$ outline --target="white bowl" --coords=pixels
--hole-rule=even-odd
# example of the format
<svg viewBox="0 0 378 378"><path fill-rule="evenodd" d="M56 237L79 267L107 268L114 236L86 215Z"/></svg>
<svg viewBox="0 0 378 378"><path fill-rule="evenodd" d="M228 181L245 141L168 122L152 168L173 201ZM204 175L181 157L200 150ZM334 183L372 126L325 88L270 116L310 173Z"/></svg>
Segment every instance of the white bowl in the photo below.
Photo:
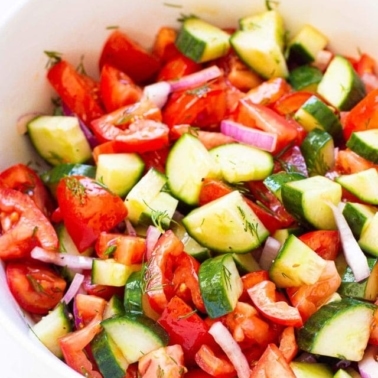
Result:
<svg viewBox="0 0 378 378"><path fill-rule="evenodd" d="M182 14L195 14L220 26L236 26L237 18L265 9L265 0L237 0L230 4L228 0L20 0L2 0L0 6L0 119L1 135L0 140L1 152L0 169L4 169L13 163L20 162L26 163L34 159L27 138L18 134L15 125L19 116L32 111L45 111L49 109L52 92L45 78L45 66L47 59L43 50L61 51L70 62L79 62L81 56L85 54L85 65L88 72L97 76L97 65L99 53L108 32L106 28L111 25L118 25L145 46L149 46L159 26L164 25L178 25L177 20ZM329 36L332 50L354 56L360 51L368 52L378 58L378 45L375 40L378 33L378 1L372 0L336 0L319 0L315 1L293 0L280 0L279 10L283 15L288 29L294 32L305 23L311 23ZM6 378L20 377L37 378L51 377L58 378L81 377L52 355L36 340L31 337L26 322L7 289L3 266L0 264L0 347L1 353L0 376Z"/></svg>

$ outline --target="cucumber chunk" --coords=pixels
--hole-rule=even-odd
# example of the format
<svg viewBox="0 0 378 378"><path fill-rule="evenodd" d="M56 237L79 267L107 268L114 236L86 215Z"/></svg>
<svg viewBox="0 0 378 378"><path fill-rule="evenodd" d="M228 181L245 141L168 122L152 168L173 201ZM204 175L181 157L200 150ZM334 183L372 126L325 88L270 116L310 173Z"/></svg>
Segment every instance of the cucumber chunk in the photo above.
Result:
<svg viewBox="0 0 378 378"><path fill-rule="evenodd" d="M374 164L378 164L378 129L372 129L366 130L361 131L353 132L345 145L357 154L366 159L374 163Z"/></svg>
<svg viewBox="0 0 378 378"><path fill-rule="evenodd" d="M118 153L116 154L102 154L98 156L96 176L96 180L103 183L105 185L114 193L122 197L126 195L141 177L145 166L143 161L139 155L134 153Z"/></svg>
<svg viewBox="0 0 378 378"><path fill-rule="evenodd" d="M213 251L217 251L221 253L246 253L260 246L268 236L269 232L244 200L241 194L237 191L233 191L228 194L193 210L183 218L183 223L189 235L194 238L197 242Z"/></svg>
<svg viewBox="0 0 378 378"><path fill-rule="evenodd" d="M92 155L90 146L79 124L79 120L75 117L61 116L38 116L28 123L27 130L32 143L40 156L50 164L55 166L64 163L83 163L91 159Z"/></svg>
<svg viewBox="0 0 378 378"><path fill-rule="evenodd" d="M202 297L208 314L213 319L233 311L241 294L243 289L242 282L233 258L231 254L225 254L212 258L208 259L201 264L198 274L199 283Z"/></svg>
<svg viewBox="0 0 378 378"><path fill-rule="evenodd" d="M378 213L375 213L374 215L368 222L361 232L360 238L358 239L358 243L362 250L367 253L373 256L378 256Z"/></svg>
<svg viewBox="0 0 378 378"><path fill-rule="evenodd" d="M301 91L316 92L317 87L323 76L323 74L321 70L315 67L308 65L305 65L294 68L289 74L288 80L292 87L297 91Z"/></svg>
<svg viewBox="0 0 378 378"><path fill-rule="evenodd" d="M281 190L282 185L288 182L299 180L306 178L303 174L295 172L286 172L282 171L282 172L275 173L268 176L263 182L266 187L281 201L282 201Z"/></svg>
<svg viewBox="0 0 378 378"><path fill-rule="evenodd" d="M335 56L328 66L321 81L318 86L318 93L334 107L341 111L348 111L361 100L366 96L366 91L365 86L355 71L351 63L345 58L341 56Z"/></svg>
<svg viewBox="0 0 378 378"><path fill-rule="evenodd" d="M227 54L230 48L229 34L221 29L198 18L191 17L186 19L185 19L179 32L175 44L179 51L196 62L205 62L222 57Z"/></svg>
<svg viewBox="0 0 378 378"><path fill-rule="evenodd" d="M171 149L168 156L166 166L166 174L168 178L168 184L172 194L178 199L189 205L197 205L203 178L221 178L220 168L214 158L197 137L187 133L179 138Z"/></svg>
<svg viewBox="0 0 378 378"><path fill-rule="evenodd" d="M314 129L308 133L304 139L300 147L303 156L307 166L309 176L324 175L333 168L335 164L334 141L331 135L326 131L319 129Z"/></svg>
<svg viewBox="0 0 378 378"><path fill-rule="evenodd" d="M230 143L211 149L210 153L219 165L222 175L224 180L230 183L235 183L256 180L263 180L272 172L274 164L272 155L269 153L247 145L236 143Z"/></svg>
<svg viewBox="0 0 378 378"><path fill-rule="evenodd" d="M324 229L328 230L337 229L332 211L327 203L328 201L336 205L341 201L341 196L342 192L341 185L323 176L315 176L300 180L294 181L283 184L281 189L282 201L287 210L301 222L306 225L320 229Z"/></svg>
<svg viewBox="0 0 378 378"><path fill-rule="evenodd" d="M136 270L140 268L140 267L136 265L128 266L117 262L113 259L94 259L92 265L91 278L91 282L94 284L105 285L110 286L121 287L125 285L129 276Z"/></svg>
<svg viewBox="0 0 378 378"><path fill-rule="evenodd" d="M369 339L371 323L373 319L373 314L377 306L371 304L367 302L357 300L350 298L344 298L339 301L334 301L323 306L314 314L311 316L302 328L298 330L298 347L304 351L311 353L353 361L361 361Z"/></svg>
<svg viewBox="0 0 378 378"><path fill-rule="evenodd" d="M333 373L331 367L323 363L319 363L296 361L290 362L290 366L294 373L296 378L333 378Z"/></svg>
<svg viewBox="0 0 378 378"><path fill-rule="evenodd" d="M158 348L166 346L168 343L169 337L165 330L157 323L148 317L139 315L132 316L124 315L126 316L115 317L104 320L101 324L107 333L113 340L122 353L125 358L130 364L136 362L144 355Z"/></svg>
<svg viewBox="0 0 378 378"><path fill-rule="evenodd" d="M315 283L319 278L326 264L326 261L293 234L290 234L286 239L277 256L273 262L269 270L269 275L271 279L277 286L282 288L287 287L295 287L303 285L310 285Z"/></svg>

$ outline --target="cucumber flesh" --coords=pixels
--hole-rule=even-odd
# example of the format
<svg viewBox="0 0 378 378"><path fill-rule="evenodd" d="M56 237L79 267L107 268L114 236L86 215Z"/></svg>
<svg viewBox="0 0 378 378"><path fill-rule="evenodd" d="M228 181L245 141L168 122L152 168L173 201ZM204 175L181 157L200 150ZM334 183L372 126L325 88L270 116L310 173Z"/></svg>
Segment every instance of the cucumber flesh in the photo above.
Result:
<svg viewBox="0 0 378 378"><path fill-rule="evenodd" d="M346 146L359 155L365 159L370 161L374 163L374 164L378 164L378 129L372 129L370 130L366 130L354 132L351 135L346 144Z"/></svg>

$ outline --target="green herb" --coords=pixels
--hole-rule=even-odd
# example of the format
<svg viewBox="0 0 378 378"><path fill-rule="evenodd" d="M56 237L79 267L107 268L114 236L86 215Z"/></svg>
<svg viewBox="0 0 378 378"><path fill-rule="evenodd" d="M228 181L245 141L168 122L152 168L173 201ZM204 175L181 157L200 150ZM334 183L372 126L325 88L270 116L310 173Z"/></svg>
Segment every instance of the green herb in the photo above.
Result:
<svg viewBox="0 0 378 378"><path fill-rule="evenodd" d="M205 97L209 91L210 89L208 85L206 84L205 84L201 86L196 88L190 89L186 91L187 94L192 95L198 97Z"/></svg>
<svg viewBox="0 0 378 378"><path fill-rule="evenodd" d="M61 99L60 97L56 97L51 99L51 103L53 104L53 115L58 116L64 115L62 105Z"/></svg>
<svg viewBox="0 0 378 378"><path fill-rule="evenodd" d="M108 256L112 255L115 251L116 251L117 247L116 245L110 245L112 246L108 246L105 251L104 254Z"/></svg>
<svg viewBox="0 0 378 378"><path fill-rule="evenodd" d="M274 10L279 5L279 1L271 0L265 0L265 3L266 9L270 11L270 10Z"/></svg>
<svg viewBox="0 0 378 378"><path fill-rule="evenodd" d="M226 285L229 290L233 289L232 288L231 281L231 273L229 269L224 265L223 266L223 277L224 275Z"/></svg>
<svg viewBox="0 0 378 378"><path fill-rule="evenodd" d="M188 19L193 19L191 18L198 19L199 17L193 14L187 15L182 14L179 16L181 17L176 20L179 22L183 22L187 20Z"/></svg>
<svg viewBox="0 0 378 378"><path fill-rule="evenodd" d="M178 316L177 320L178 319L186 319L195 314L196 312L197 314L197 310L196 309L194 310L189 312L183 315Z"/></svg>
<svg viewBox="0 0 378 378"><path fill-rule="evenodd" d="M68 175L65 179L67 188L71 192L73 196L78 198L80 204L84 204L86 196L87 196L86 189L84 185L75 177L69 176Z"/></svg>
<svg viewBox="0 0 378 378"><path fill-rule="evenodd" d="M111 25L106 27L107 30L112 30L117 29L120 27L117 25Z"/></svg>
<svg viewBox="0 0 378 378"><path fill-rule="evenodd" d="M46 64L45 68L48 69L49 69L62 60L62 53L61 53L54 51L49 51L45 50L44 52L47 56L49 58Z"/></svg>
<svg viewBox="0 0 378 378"><path fill-rule="evenodd" d="M160 367L162 366L158 365L156 374L157 378L163 378L164 376L164 370Z"/></svg>
<svg viewBox="0 0 378 378"><path fill-rule="evenodd" d="M76 71L80 73L81 74L86 75L86 71L84 65L84 56L83 54L80 58L80 60L79 64L76 69Z"/></svg>
<svg viewBox="0 0 378 378"><path fill-rule="evenodd" d="M254 223L252 223L246 219L246 216L242 208L240 207L238 207L238 209L243 219L244 223L244 230L245 232L249 232L259 240L258 227L259 226L258 223L252 224Z"/></svg>
<svg viewBox="0 0 378 378"><path fill-rule="evenodd" d="M180 4L177 4L164 2L163 5L168 7L177 8L181 8L184 7Z"/></svg>

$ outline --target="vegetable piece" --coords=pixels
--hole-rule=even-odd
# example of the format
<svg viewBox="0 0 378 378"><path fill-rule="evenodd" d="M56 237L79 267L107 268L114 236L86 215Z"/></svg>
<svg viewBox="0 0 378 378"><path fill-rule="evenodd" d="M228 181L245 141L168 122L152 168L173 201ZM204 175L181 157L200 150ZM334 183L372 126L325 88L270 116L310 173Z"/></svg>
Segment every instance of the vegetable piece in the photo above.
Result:
<svg viewBox="0 0 378 378"><path fill-rule="evenodd" d="M157 82L165 81L170 83L170 90L174 88L174 81L185 77L195 73L199 71L203 68L201 64L196 62L179 52L175 46L176 52L174 56L169 58L163 65L160 70L157 78ZM199 77L195 75L194 77ZM184 82L186 81L184 78Z"/></svg>
<svg viewBox="0 0 378 378"><path fill-rule="evenodd" d="M323 77L318 86L317 92L332 105L338 109L347 111L353 108L358 102L364 98L366 94L366 88L348 60L343 57L337 55L331 61Z"/></svg>
<svg viewBox="0 0 378 378"><path fill-rule="evenodd" d="M335 260L339 253L341 249L341 242L339 232L335 230L317 230L313 231L309 231L297 237L307 245L313 250L321 257L326 260Z"/></svg>
<svg viewBox="0 0 378 378"><path fill-rule="evenodd" d="M327 365L323 363L317 363L302 361L293 361L289 364L294 373L297 378L307 378L311 377L314 378L318 377L325 378L331 378L335 377L333 374L332 369Z"/></svg>
<svg viewBox="0 0 378 378"><path fill-rule="evenodd" d="M242 292L242 282L231 254L226 254L205 260L201 265L199 271L199 283L202 296L205 307L208 314L212 319L226 314L234 310L237 302Z"/></svg>
<svg viewBox="0 0 378 378"><path fill-rule="evenodd" d="M374 206L368 205L362 203L347 201L343 208L342 213L346 220L354 236L357 240L360 238L362 231L368 225L370 221L374 216L377 210Z"/></svg>
<svg viewBox="0 0 378 378"><path fill-rule="evenodd" d="M366 349L363 357L358 363L358 367L361 374L361 377L366 378L373 378L376 373L378 367L378 363L376 359L377 351L378 347L369 345Z"/></svg>
<svg viewBox="0 0 378 378"><path fill-rule="evenodd" d="M215 340L223 350L233 364L239 378L250 378L250 371L248 363L239 346L233 338L226 327L219 321L216 321L210 328L209 333L213 336Z"/></svg>
<svg viewBox="0 0 378 378"><path fill-rule="evenodd" d="M268 231L253 211L244 200L239 191L231 191L230 193L193 210L183 218L183 223L189 235L202 245L212 250L224 253L232 252L237 253L246 253L261 245L268 236ZM239 236L235 240L235 235Z"/></svg>
<svg viewBox="0 0 378 378"><path fill-rule="evenodd" d="M361 248L364 251L373 256L377 256L378 254L377 246L375 241L376 239L376 234L378 227L378 217L375 213L374 215L371 219L366 225L361 232L361 234L358 240L358 244Z"/></svg>
<svg viewBox="0 0 378 378"><path fill-rule="evenodd" d="M113 259L94 259L92 266L92 272L91 279L92 283L101 285L121 287L125 286L128 278L134 270L139 270L140 266L128 266L118 262Z"/></svg>
<svg viewBox="0 0 378 378"><path fill-rule="evenodd" d="M153 79L157 73L160 67L159 60L136 42L130 38L127 34L120 30L113 30L105 42L101 52L99 63L100 69L106 64L112 65L129 76L135 83L140 84L145 83Z"/></svg>
<svg viewBox="0 0 378 378"><path fill-rule="evenodd" d="M129 363L133 363L140 360L140 358L150 352L168 344L168 335L162 327L151 319L141 315L126 315L122 316L109 318L101 322L101 324L109 336L113 340Z"/></svg>
<svg viewBox="0 0 378 378"><path fill-rule="evenodd" d="M305 324L298 332L298 344L301 349L308 352L353 361L359 361L361 360L369 338L370 331L370 327L373 317L373 313L376 307L370 303L364 302L349 298L343 298L342 300L331 302L323 306L313 315L309 319ZM330 344L329 340L334 340ZM349 326L353 323L353 327Z"/></svg>
<svg viewBox="0 0 378 378"><path fill-rule="evenodd" d="M127 210L121 198L111 193L105 188L94 180L90 178L82 176L69 176L62 179L58 185L57 190L57 198L64 223L69 233L80 252L92 245L103 231L108 231L112 229L124 220L127 214Z"/></svg>
<svg viewBox="0 0 378 378"><path fill-rule="evenodd" d="M0 206L2 234L0 237L0 258L3 260L15 259L28 256L32 248L36 246L41 246L49 250L55 250L58 245L58 239L55 230L43 213L37 207L34 201L28 195L16 190L7 188L0 186Z"/></svg>
<svg viewBox="0 0 378 378"><path fill-rule="evenodd" d="M276 285L272 282L267 280L256 284L252 288L248 289L248 293L257 309L263 314L263 316L276 323L288 326L301 327L303 323L301 316L297 308L290 306L284 301L276 301L276 291L275 293Z"/></svg>
<svg viewBox="0 0 378 378"><path fill-rule="evenodd" d="M315 93L319 82L320 82L323 75L320 69L311 65L302 65L297 67L290 71L288 80L290 84L291 84L295 91L305 91L308 93Z"/></svg>
<svg viewBox="0 0 378 378"><path fill-rule="evenodd" d="M378 162L378 129L369 129L371 130L356 131L352 133L350 137L347 141L346 146L359 155L367 160L371 161L372 163L377 164Z"/></svg>
<svg viewBox="0 0 378 378"><path fill-rule="evenodd" d="M179 51L196 62L206 62L223 56L227 54L230 48L229 39L229 34L215 26L198 18L192 17L188 17L183 22L178 34L175 44Z"/></svg>

